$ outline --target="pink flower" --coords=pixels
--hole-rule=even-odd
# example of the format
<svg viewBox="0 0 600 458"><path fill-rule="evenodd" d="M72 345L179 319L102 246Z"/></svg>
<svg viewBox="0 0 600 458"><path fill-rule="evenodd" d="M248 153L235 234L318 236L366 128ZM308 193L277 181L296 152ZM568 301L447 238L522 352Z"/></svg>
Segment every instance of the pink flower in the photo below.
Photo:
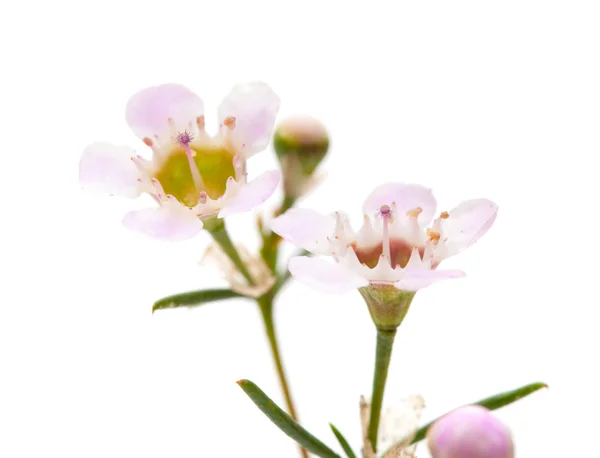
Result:
<svg viewBox="0 0 600 458"><path fill-rule="evenodd" d="M474 243L487 232L496 218L497 206L489 200L479 199L465 201L449 212L442 212L427 229L436 212L436 201L431 190L419 185L395 183L390 183L377 187L367 199L364 205L364 224L358 232L353 231L346 216L339 212L332 216L326 216L309 209L292 209L272 222L272 229L288 241L315 254L333 258L333 263L321 256L309 257L302 256L292 258L289 264L290 273L299 280L327 292L343 292L357 288L372 290L381 287L387 288L391 287L407 292L414 292L440 280L465 276L460 270L441 270L437 268L443 260L462 251Z"/></svg>
<svg viewBox="0 0 600 458"><path fill-rule="evenodd" d="M265 149L268 144L279 105L279 99L265 83L250 83L235 86L219 107L219 131L214 137L205 133L203 101L196 95L182 85L168 84L148 88L134 95L127 104L126 119L131 129L152 151L152 161L137 156L132 148L104 143L95 143L85 148L80 163L79 179L83 188L108 194L134 198L145 192L153 197L159 206L127 213L123 221L125 226L158 238L176 240L186 239L194 236L203 228L203 218L220 217L250 210L263 202L273 193L279 182L279 171L269 171L247 183L246 162L250 156Z"/></svg>
<svg viewBox="0 0 600 458"><path fill-rule="evenodd" d="M514 458L514 447L510 431L505 425L492 415L490 411L482 407L473 405L459 408L449 413L435 422L428 432L428 444L433 458Z"/></svg>

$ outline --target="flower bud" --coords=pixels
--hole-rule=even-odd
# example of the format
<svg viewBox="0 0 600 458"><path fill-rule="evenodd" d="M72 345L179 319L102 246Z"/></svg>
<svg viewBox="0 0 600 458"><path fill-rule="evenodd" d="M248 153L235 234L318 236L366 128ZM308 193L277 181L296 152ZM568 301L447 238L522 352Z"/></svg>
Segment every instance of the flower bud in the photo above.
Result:
<svg viewBox="0 0 600 458"><path fill-rule="evenodd" d="M329 148L329 137L325 126L317 119L306 116L296 116L285 119L276 130L274 137L274 147L281 164L284 178L284 191L286 196L295 199L307 193L315 184L314 172L325 156Z"/></svg>
<svg viewBox="0 0 600 458"><path fill-rule="evenodd" d="M429 449L433 458L514 458L514 448L510 430L492 414L489 410L477 405L472 405L459 408L447 414L435 422L429 430L427 436Z"/></svg>

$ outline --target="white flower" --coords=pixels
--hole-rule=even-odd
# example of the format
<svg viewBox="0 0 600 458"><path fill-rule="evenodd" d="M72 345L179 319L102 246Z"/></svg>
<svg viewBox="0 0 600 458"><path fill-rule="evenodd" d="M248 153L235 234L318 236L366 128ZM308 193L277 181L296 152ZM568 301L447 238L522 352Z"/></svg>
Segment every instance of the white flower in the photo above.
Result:
<svg viewBox="0 0 600 458"><path fill-rule="evenodd" d="M123 220L125 226L158 238L176 240L187 239L197 234L203 226L202 219L214 216L221 218L234 213L245 212L265 201L279 184L279 171L267 171L251 182L247 183L246 162L249 157L267 148L280 100L265 83L251 83L235 86L219 107L219 132L214 136L207 135L204 128L204 109L202 99L182 85L168 84L148 88L134 95L127 104L126 119L133 132L152 150L152 161L136 155L133 149L106 143L94 143L86 148L81 158L79 176L82 187L108 194L134 198L145 192L153 197L158 207L129 212Z"/></svg>
<svg viewBox="0 0 600 458"><path fill-rule="evenodd" d="M343 292L357 288L368 288L368 294L379 294L373 289L394 287L401 291L413 292L440 280L465 276L460 270L439 270L438 265L445 259L462 251L477 241L491 227L496 217L498 207L486 198L465 201L449 212L442 212L427 229L436 211L436 201L430 189L419 185L396 183L381 185L373 191L364 204L364 224L358 232L353 231L346 216L339 212L332 216L326 216L309 209L292 209L272 222L272 229L286 240L319 256L292 258L289 264L290 271L294 277L303 282L326 292ZM322 256L332 257L333 263Z"/></svg>

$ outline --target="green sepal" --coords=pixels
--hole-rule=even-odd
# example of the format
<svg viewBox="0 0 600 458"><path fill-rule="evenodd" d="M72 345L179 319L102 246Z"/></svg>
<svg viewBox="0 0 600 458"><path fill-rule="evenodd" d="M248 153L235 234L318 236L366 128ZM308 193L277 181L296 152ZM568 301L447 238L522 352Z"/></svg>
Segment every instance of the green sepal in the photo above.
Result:
<svg viewBox="0 0 600 458"><path fill-rule="evenodd" d="M411 303L416 293L414 292L401 290L391 285L372 285L359 288L359 291L368 306L369 312L374 323L378 330L393 331L399 327L408 312Z"/></svg>
<svg viewBox="0 0 600 458"><path fill-rule="evenodd" d="M278 428L301 446L310 452L322 458L342 458L318 439L308 432L279 407L255 384L248 380L239 380L237 383L255 404Z"/></svg>
<svg viewBox="0 0 600 458"><path fill-rule="evenodd" d="M187 292L165 297L155 302L152 308L152 313L159 310L183 307L190 307L199 306L211 302L234 298L247 297L230 289L210 289L208 290L200 290Z"/></svg>
<svg viewBox="0 0 600 458"><path fill-rule="evenodd" d="M333 433L337 439L348 458L357 458L357 456L354 452L346 439L340 431L331 423L329 425Z"/></svg>

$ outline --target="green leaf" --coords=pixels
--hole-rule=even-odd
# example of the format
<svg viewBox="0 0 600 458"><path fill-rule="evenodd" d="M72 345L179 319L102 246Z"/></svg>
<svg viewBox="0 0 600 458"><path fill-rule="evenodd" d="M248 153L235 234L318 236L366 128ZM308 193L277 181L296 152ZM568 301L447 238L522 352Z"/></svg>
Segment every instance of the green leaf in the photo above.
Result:
<svg viewBox="0 0 600 458"><path fill-rule="evenodd" d="M538 382L523 386L514 390L498 394L484 399L468 405L479 405L491 410L494 410L510 404L518 400L543 388L549 387L544 383ZM428 430L437 419L436 419L418 430L411 444L413 444L422 440L426 437Z"/></svg>
<svg viewBox="0 0 600 458"><path fill-rule="evenodd" d="M165 297L155 302L152 308L153 313L158 310L182 307L189 307L202 305L202 304L231 298L246 297L244 295L237 293L230 289L211 289L209 290L201 290L188 292Z"/></svg>
<svg viewBox="0 0 600 458"><path fill-rule="evenodd" d="M356 454L353 451L351 447L346 439L342 434L334 425L330 423L329 425L333 433L339 442L341 446L346 454L348 458L357 458Z"/></svg>
<svg viewBox="0 0 600 458"><path fill-rule="evenodd" d="M323 458L342 458L333 451L318 439L312 435L296 422L285 412L280 408L254 383L248 380L240 380L237 383L264 414L283 432L298 443L302 447L316 455Z"/></svg>

